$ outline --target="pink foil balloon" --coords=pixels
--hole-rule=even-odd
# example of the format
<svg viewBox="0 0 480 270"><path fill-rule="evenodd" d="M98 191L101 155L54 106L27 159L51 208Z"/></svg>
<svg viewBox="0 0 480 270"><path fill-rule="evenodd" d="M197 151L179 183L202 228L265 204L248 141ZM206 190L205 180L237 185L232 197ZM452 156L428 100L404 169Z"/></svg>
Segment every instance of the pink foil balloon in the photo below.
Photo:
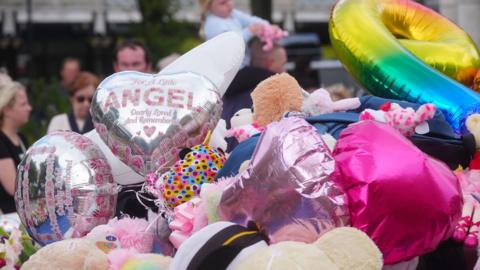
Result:
<svg viewBox="0 0 480 270"><path fill-rule="evenodd" d="M247 170L235 177L234 183L225 189L219 207L221 218L246 226L250 220L254 222L269 236L271 243L288 240L306 242L313 242L323 233L332 228L349 225L349 217L347 207L345 203L345 194L331 181L329 175L334 171L334 161L328 149L315 128L302 119L291 117L270 124L262 134Z"/></svg>
<svg viewBox="0 0 480 270"><path fill-rule="evenodd" d="M456 223L460 217L463 202L459 182L451 170L443 163L423 153L401 134L388 125L372 121L362 121L350 126L342 132L334 152L336 168L333 178L347 193L352 225L368 234L383 252L385 264L390 264L410 259L434 250L440 242L449 238Z"/></svg>

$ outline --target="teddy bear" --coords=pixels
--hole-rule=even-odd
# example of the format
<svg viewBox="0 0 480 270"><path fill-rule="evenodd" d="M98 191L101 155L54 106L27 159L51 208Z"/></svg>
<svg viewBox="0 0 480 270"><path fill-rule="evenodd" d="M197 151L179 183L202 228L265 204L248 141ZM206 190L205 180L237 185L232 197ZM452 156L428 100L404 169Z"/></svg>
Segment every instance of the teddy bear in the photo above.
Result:
<svg viewBox="0 0 480 270"><path fill-rule="evenodd" d="M301 112L304 99L303 91L296 79L286 73L282 73L273 75L259 83L251 94L253 106L253 119L260 127L264 127L270 123L281 119L286 112Z"/></svg>
<svg viewBox="0 0 480 270"><path fill-rule="evenodd" d="M38 251L33 255L23 264L22 269L29 270L76 270L80 269L87 270L108 270L108 261L107 254L98 248L94 242L88 239L82 238L75 238L58 241L45 246Z"/></svg>
<svg viewBox="0 0 480 270"><path fill-rule="evenodd" d="M166 172L162 174L157 172L147 175L144 186L145 190L157 198L162 210L171 213L174 207L190 200L199 194L201 189L202 184L207 183L214 182L219 171L224 165L226 158L224 151L220 148L216 148L209 145L210 136L208 135L204 142L191 148L185 148L179 153L180 159Z"/></svg>
<svg viewBox="0 0 480 270"><path fill-rule="evenodd" d="M225 152L227 149L227 143L225 139L226 135L227 135L226 122L224 119L220 119L212 133L211 136L210 140L208 144L213 147L222 149Z"/></svg>
<svg viewBox="0 0 480 270"><path fill-rule="evenodd" d="M107 224L97 226L90 231L85 237L85 238L94 242L97 247L106 253L119 248L131 249L141 253L146 253L152 251L153 239L153 235L148 230L149 223L144 219L123 217L125 218L119 219L115 218L110 220Z"/></svg>
<svg viewBox="0 0 480 270"><path fill-rule="evenodd" d="M209 268L214 269L331 269L345 270L349 269L370 270L381 270L383 265L382 254L372 240L364 233L356 229L348 227L341 227L330 230L324 234L312 244L290 241L269 245L269 241L255 225L245 227L229 222L222 221L211 224L195 233L180 247L172 261L170 268L176 270Z"/></svg>
<svg viewBox="0 0 480 270"><path fill-rule="evenodd" d="M387 102L378 110L367 109L362 112L359 117L360 120L374 120L385 123L395 128L407 137L413 135L414 132L421 134L425 134L429 132L429 128L426 122L427 120L432 119L435 114L436 108L435 104L425 104L420 106L417 111L409 107L403 109L399 104Z"/></svg>
<svg viewBox="0 0 480 270"><path fill-rule="evenodd" d="M244 108L236 112L233 116L230 121L231 128L227 131L225 137L229 138L230 137L234 137L240 142L245 140L258 133L262 132L264 128L261 127L253 121L253 114L251 109Z"/></svg>

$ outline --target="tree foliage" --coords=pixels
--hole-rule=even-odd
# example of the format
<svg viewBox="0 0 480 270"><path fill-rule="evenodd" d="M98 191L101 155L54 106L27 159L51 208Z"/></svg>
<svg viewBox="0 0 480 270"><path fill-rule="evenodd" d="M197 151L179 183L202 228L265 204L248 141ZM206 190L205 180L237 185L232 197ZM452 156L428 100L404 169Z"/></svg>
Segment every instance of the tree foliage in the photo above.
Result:
<svg viewBox="0 0 480 270"><path fill-rule="evenodd" d="M139 6L143 19L140 24L132 26L132 30L133 36L142 40L151 48L154 59L158 59L171 53L175 52L184 53L200 43L200 41L197 37L198 25L185 22L180 22L174 19L174 14L180 9L179 1L171 0L138 0Z"/></svg>

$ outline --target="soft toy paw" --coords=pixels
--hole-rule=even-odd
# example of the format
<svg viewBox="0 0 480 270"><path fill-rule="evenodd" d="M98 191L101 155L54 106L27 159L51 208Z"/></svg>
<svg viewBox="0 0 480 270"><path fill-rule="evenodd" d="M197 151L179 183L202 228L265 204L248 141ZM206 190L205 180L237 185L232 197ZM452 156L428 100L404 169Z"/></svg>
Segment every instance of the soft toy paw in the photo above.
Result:
<svg viewBox="0 0 480 270"><path fill-rule="evenodd" d="M316 115L329 113L349 110L358 108L361 104L359 98L352 98L342 99L337 101L333 101L330 94L326 89L320 88L308 96L305 100L302 107L302 111L310 115Z"/></svg>
<svg viewBox="0 0 480 270"><path fill-rule="evenodd" d="M303 91L297 81L291 76L286 73L277 74L270 77L259 83L251 94L254 112L253 113L253 119L259 126L264 127L274 121L280 120L286 112L295 111L300 112L301 110L304 98L303 95Z"/></svg>
<svg viewBox="0 0 480 270"><path fill-rule="evenodd" d="M411 136L415 132L422 134L428 133L429 131L427 120L432 119L435 114L436 108L435 104L424 104L416 111L409 107L403 109L398 103L387 103L383 105L380 110L365 109L360 115L360 120L374 120L386 123L400 131L404 136Z"/></svg>

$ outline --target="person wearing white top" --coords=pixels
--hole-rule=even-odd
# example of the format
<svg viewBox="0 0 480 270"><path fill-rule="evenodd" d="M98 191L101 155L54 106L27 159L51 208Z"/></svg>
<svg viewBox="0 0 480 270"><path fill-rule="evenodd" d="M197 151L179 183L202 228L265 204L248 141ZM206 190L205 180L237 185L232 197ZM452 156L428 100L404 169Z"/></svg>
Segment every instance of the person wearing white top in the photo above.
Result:
<svg viewBox="0 0 480 270"><path fill-rule="evenodd" d="M68 113L65 113L54 116L51 120L48 127L47 134L57 130L70 130L78 133L83 134L93 129L93 123L89 111L90 105L96 88L101 80L90 72L81 72L74 82L72 86L69 90L70 101L72 106L72 111Z"/></svg>

